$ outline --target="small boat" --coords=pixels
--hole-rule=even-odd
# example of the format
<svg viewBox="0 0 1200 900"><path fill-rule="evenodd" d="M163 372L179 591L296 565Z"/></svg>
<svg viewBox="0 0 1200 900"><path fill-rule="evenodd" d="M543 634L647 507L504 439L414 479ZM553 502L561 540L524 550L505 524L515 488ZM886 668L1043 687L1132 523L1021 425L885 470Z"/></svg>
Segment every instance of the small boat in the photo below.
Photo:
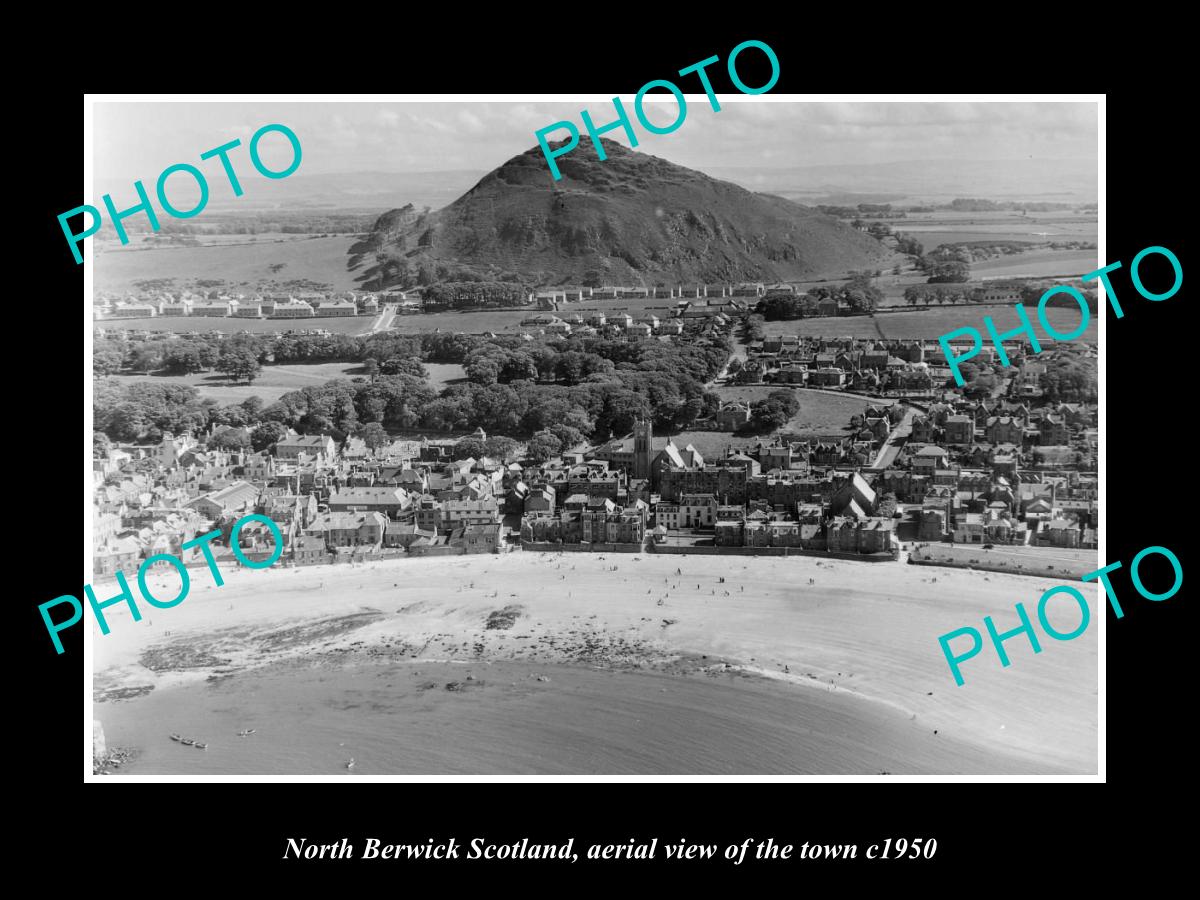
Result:
<svg viewBox="0 0 1200 900"><path fill-rule="evenodd" d="M346 765L346 769L350 770L354 768L356 764L353 756Z"/></svg>
<svg viewBox="0 0 1200 900"><path fill-rule="evenodd" d="M206 750L208 746L208 743L195 742L194 745L197 749Z"/></svg>
<svg viewBox="0 0 1200 900"><path fill-rule="evenodd" d="M171 740L178 742L182 741L182 737L177 733L173 733L169 736Z"/></svg>
<svg viewBox="0 0 1200 900"><path fill-rule="evenodd" d="M183 738L181 741L182 744L190 746L194 746L196 742L192 739Z"/></svg>
<svg viewBox="0 0 1200 900"><path fill-rule="evenodd" d="M256 732L256 729L249 729L243 730L238 732L238 736L241 737L247 736Z"/></svg>

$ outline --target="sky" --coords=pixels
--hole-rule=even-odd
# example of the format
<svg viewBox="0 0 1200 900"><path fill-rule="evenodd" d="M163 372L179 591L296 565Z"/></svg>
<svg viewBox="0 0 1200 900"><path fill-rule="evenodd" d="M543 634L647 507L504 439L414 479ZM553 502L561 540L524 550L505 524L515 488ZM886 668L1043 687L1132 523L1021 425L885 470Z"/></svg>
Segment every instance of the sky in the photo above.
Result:
<svg viewBox="0 0 1200 900"><path fill-rule="evenodd" d="M179 101L165 102L97 101L94 108L95 176L100 179L142 180L149 185L167 165L184 162L219 173L219 161L200 162L200 153L239 138L243 144L230 155L238 170L251 171L245 148L254 132L265 124L282 123L296 132L304 152L300 172L308 175L372 172L488 171L537 144L535 132L562 119L574 122L587 141L579 110L588 109L597 127L616 118L611 98L528 102L460 101L410 102L346 102L231 101L225 98L215 102ZM1095 103L1028 102L926 103L781 102L775 97L718 96L722 109L715 113L704 95L688 96L687 116L679 129L668 135L651 135L637 123L631 97L621 96L639 137L638 149L699 170L735 167L781 168L946 159L965 160L1071 159L1094 165L1097 155L1098 112ZM261 143L264 164L282 169L291 157L284 137L273 133ZM667 103L646 103L647 115L656 125L667 125L679 114L673 99ZM621 128L604 135L629 145ZM567 137L566 131L555 131L548 139Z"/></svg>

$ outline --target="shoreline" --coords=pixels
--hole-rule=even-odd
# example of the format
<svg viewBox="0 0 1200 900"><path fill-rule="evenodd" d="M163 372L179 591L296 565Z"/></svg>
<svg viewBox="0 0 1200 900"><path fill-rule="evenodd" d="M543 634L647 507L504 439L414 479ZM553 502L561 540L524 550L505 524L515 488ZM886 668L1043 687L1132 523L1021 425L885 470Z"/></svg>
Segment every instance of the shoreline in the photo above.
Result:
<svg viewBox="0 0 1200 900"><path fill-rule="evenodd" d="M187 602L133 624L125 607L114 607L109 636L94 635L96 718L111 718L110 711L158 708L166 692L194 695L202 688L223 691L277 672L338 679L351 669L547 667L582 685L591 678L571 671L680 679L691 696L729 675L783 708L819 702L823 717L923 722L925 728L991 755L1007 771L1019 760L1029 769L1090 773L1096 771L1096 633L1036 656L1012 642L1010 669L982 654L965 666L966 686L955 687L936 641L937 635L989 615L1014 617L1013 603L1033 594L1027 577L942 569L934 582L920 566L882 573L878 567L800 557L756 559L752 568L723 558L522 553L224 573L225 586L214 588L200 576ZM381 697L378 706L404 705L403 698ZM704 727L688 717L685 729Z"/></svg>

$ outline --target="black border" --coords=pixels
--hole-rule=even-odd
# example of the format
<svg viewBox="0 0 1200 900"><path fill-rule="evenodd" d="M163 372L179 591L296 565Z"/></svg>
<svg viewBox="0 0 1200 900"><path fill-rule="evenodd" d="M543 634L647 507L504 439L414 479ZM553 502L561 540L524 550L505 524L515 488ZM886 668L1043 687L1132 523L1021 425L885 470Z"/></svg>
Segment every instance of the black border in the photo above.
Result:
<svg viewBox="0 0 1200 900"><path fill-rule="evenodd" d="M1015 879L1031 857L1068 868L1091 867L1109 826L1078 789L1052 785L929 784L904 787L769 784L379 785L336 794L322 786L158 786L138 799L80 793L80 631L66 636L67 654L57 658L46 640L36 603L80 589L73 576L78 558L78 433L44 413L78 388L77 305L81 272L65 251L55 215L78 204L81 90L64 86L40 95L30 113L39 137L20 187L31 192L14 242L34 250L36 276L17 280L26 293L10 333L48 337L48 375L32 369L9 396L24 399L26 429L10 431L16 447L33 452L39 474L12 498L13 524L41 524L10 530L17 605L27 627L17 632L33 664L17 682L23 729L34 738L38 793L33 825L43 832L75 833L93 873L120 865L123 842L136 835L138 874L196 870L195 861L307 884L346 884L347 863L284 863L278 856L288 835L322 841L373 836L392 842L474 837L615 842L654 836L725 844L752 835L798 840L869 842L891 836L934 836L940 852L929 864L853 865L856 883L963 873L975 880L1006 873ZM672 32L658 38L597 12L595 30L563 25L550 36L404 39L384 49L312 53L287 32L261 34L267 52L237 50L243 64L166 74L140 67L93 89L138 91L150 77L156 90L420 91L635 92L642 83L755 37L772 45L782 65L775 92L1108 90L1107 259L1126 261L1148 244L1171 247L1186 265L1182 218L1192 171L1189 142L1175 132L1180 118L1163 36L1123 35L1120 79L1113 75L1112 33L1084 33L1069 19L1041 18L1021 34L970 34L913 24L880 48L869 35L887 28L865 20L853 26L765 28L722 23L708 36ZM1191 409L1187 371L1192 359L1183 293L1156 305L1131 296L1127 281L1116 280L1127 316L1107 319L1107 560L1128 560L1147 544L1168 545L1187 570ZM1108 611L1108 781L1129 787L1173 776L1182 761L1173 727L1185 709L1186 592L1160 604L1130 599L1120 621ZM422 875L512 873L521 884L583 871L588 881L634 885L641 864L542 868L441 863L422 866ZM670 879L743 884L750 867L693 866L669 869L657 866ZM770 874L801 875L803 885L846 877L850 865L774 863ZM288 79L249 77L266 58L290 70ZM406 875L395 863L374 869L390 884ZM343 64L356 73L331 84L327 73ZM1120 572L1114 580L1124 600L1132 591ZM23 455L16 452L10 471L19 482ZM61 840L45 839L47 854L61 852ZM297 73L302 57L321 72ZM25 269L23 252L10 260Z"/></svg>

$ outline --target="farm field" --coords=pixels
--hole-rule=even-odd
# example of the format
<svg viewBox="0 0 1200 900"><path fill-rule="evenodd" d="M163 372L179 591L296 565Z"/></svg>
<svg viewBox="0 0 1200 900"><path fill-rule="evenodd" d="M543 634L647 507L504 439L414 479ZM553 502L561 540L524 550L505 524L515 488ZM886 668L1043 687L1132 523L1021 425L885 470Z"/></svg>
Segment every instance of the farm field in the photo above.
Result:
<svg viewBox="0 0 1200 900"><path fill-rule="evenodd" d="M118 329L175 332L206 332L219 331L226 334L233 334L243 331L255 333L281 333L289 331L314 330L319 329L338 334L358 335L368 333L377 316L361 316L338 318L276 319L244 319L232 317L176 316L157 316L152 318L109 319L97 320L96 325L107 330Z"/></svg>
<svg viewBox="0 0 1200 900"><path fill-rule="evenodd" d="M912 234L919 239L928 251L940 244L990 240L1005 240L1044 243L1059 241L1098 241L1098 218L1094 215L1083 215L1044 213L1023 217L1013 212L977 213L956 213L949 211L939 211L932 213L911 213L904 218L882 219L896 231Z"/></svg>
<svg viewBox="0 0 1200 900"><path fill-rule="evenodd" d="M960 304L926 309L884 313L875 315L834 318L816 318L787 321L768 321L763 324L764 335L797 334L818 337L842 337L934 340L941 335L963 327L974 327L986 336L983 318L990 315L999 330L1006 331L1019 325L1014 305L968 306ZM1068 333L1078 326L1079 314L1076 310L1051 307L1047 311L1047 319L1059 332ZM1086 331L1076 340L1098 343L1098 318L1093 311ZM1033 316L1038 333L1042 337L1040 327Z"/></svg>
<svg viewBox="0 0 1200 900"><path fill-rule="evenodd" d="M202 234L186 236L202 246L223 247L246 244L266 245L315 238L313 233L262 232L257 234L240 233L236 234ZM185 245L143 243L144 234L130 234L131 243L123 246L113 235L108 235L106 240L96 246L102 246L105 253L116 252L139 252L146 249L177 249ZM329 236L353 236L348 234L338 233Z"/></svg>
<svg viewBox="0 0 1200 900"><path fill-rule="evenodd" d="M982 279L1029 277L1062 277L1075 279L1100 267L1097 250L1076 251L1033 251L1016 255L1000 257L972 264L971 275L973 280Z"/></svg>
<svg viewBox="0 0 1200 900"><path fill-rule="evenodd" d="M354 272L347 270L348 250L358 239L349 234L328 238L309 238L266 243L262 242L184 247L137 249L120 248L97 253L94 259L94 283L97 290L132 291L137 289L136 282L154 280L163 282L159 290L178 290L198 280L215 281L227 289L285 290L288 282L308 282L315 291L319 284L332 291L363 289Z"/></svg>
<svg viewBox="0 0 1200 900"><path fill-rule="evenodd" d="M988 306L957 306L879 315L874 318L885 337L892 339L936 338L945 333L964 327L974 327L986 336L987 332L983 323L984 317L991 317L1000 332L1017 327L1020 323L1014 305ZM1046 310L1049 323L1061 333L1068 333L1079 326L1079 310L1051 307ZM1094 343L1098 342L1098 317L1092 312L1086 331L1076 340ZM1043 335L1035 312L1030 316L1041 339ZM1044 346L1052 346L1053 341L1042 341Z"/></svg>
<svg viewBox="0 0 1200 900"><path fill-rule="evenodd" d="M260 377L250 384L232 381L223 375L213 372L184 375L116 375L112 377L123 384L142 381L157 384L180 384L196 387L202 398L211 398L224 405L242 402L251 396L257 396L267 403L273 402L286 393L307 387L320 385L333 379L358 377L362 375L361 365L353 363L324 363L324 364L278 365L264 366Z"/></svg>

